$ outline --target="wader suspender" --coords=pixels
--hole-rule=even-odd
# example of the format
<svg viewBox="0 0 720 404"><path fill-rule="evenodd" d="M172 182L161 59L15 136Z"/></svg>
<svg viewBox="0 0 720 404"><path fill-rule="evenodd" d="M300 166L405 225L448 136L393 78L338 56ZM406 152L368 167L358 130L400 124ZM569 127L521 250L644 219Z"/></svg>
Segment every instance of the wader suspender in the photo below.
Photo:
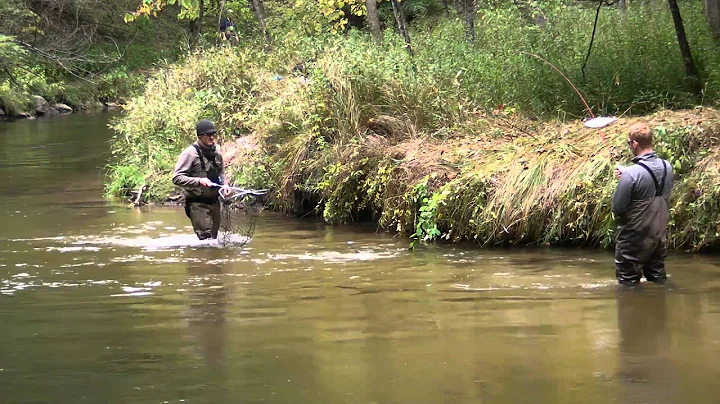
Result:
<svg viewBox="0 0 720 404"><path fill-rule="evenodd" d="M206 173L205 165L202 151L201 150L197 145L193 144L193 146L196 150L198 154L202 171Z"/></svg>
<svg viewBox="0 0 720 404"><path fill-rule="evenodd" d="M208 173L205 168L206 167L204 161L204 156L200 148L195 144L193 144L193 146L196 150L198 154L200 160L201 170L205 173L206 177ZM217 173L217 168L218 168L217 164L215 160L212 161L211 162L209 158L208 161L215 167L214 169L218 176L215 180L220 180L219 175L219 173ZM213 179L210 180L214 181Z"/></svg>
<svg viewBox="0 0 720 404"><path fill-rule="evenodd" d="M659 184L657 179L651 169L646 165L639 160L636 164L644 168L650 175L654 183L656 190L655 196L663 196L663 192L666 178L667 170L667 166L664 160L661 160L663 164L663 173L661 182Z"/></svg>

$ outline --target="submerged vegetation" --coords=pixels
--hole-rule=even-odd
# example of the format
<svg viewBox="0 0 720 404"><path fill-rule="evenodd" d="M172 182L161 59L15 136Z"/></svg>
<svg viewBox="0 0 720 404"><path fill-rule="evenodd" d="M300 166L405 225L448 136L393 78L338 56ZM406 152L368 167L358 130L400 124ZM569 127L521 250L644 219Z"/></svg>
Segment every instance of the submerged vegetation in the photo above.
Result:
<svg viewBox="0 0 720 404"><path fill-rule="evenodd" d="M482 244L564 244L609 246L615 230L609 202L616 183L611 172L615 164L629 162L624 129L632 122L647 121L656 132L658 152L672 163L677 174L671 209L671 236L674 247L694 250L719 246L720 112L712 108L719 96L720 57L698 5L683 2L684 19L702 79L701 99L689 88L680 53L668 51L676 40L670 13L653 2L622 10L609 9L600 16L595 44L583 76L582 69L595 11L563 2L532 3L534 15L542 16L542 25L532 21L522 7L508 4L477 9L473 42L459 20L420 14L411 24L412 56L401 38L387 30L378 45L360 29L334 34L331 29L299 34L293 30L268 48L261 41L194 51L185 60L155 73L142 94L128 102L125 116L114 123L113 162L108 168L108 195L125 195L146 184L150 198L164 201L173 191L169 175L178 153L194 139L193 128L199 118L210 118L220 127L232 182L245 186L271 186L275 192L271 204L277 210L302 214L315 213L331 224L374 219L383 228L418 240L473 240ZM561 75L533 55L538 55L563 71L579 89L595 114L624 116L603 130L584 128L579 120L589 112Z"/></svg>

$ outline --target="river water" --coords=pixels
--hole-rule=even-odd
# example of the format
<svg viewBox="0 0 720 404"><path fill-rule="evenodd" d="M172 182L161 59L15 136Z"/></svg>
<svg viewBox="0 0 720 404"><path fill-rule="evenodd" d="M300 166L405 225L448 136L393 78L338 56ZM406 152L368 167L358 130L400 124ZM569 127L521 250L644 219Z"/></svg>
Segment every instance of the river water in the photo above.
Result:
<svg viewBox="0 0 720 404"><path fill-rule="evenodd" d="M645 284L638 290L619 290L615 285L611 252L568 249L479 249L472 246L429 246L410 253L407 242L369 227L330 227L318 222L263 215L252 242L242 247L220 247L196 243L181 208L135 207L102 199L102 169L109 155L107 115L77 115L0 125L0 365L0 402L5 403L526 403L717 403L715 386L720 373L720 257L676 255L669 259L670 287Z"/></svg>

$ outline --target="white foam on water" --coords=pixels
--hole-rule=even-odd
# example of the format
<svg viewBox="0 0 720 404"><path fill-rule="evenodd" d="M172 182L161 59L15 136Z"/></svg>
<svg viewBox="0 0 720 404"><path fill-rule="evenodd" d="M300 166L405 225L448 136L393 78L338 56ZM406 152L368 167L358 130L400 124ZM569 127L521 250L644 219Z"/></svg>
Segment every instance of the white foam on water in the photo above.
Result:
<svg viewBox="0 0 720 404"><path fill-rule="evenodd" d="M317 253L291 254L268 254L267 257L273 260L280 261L284 261L290 259L321 261L327 263L341 263L356 262L373 261L383 259L393 258L397 256L397 253L389 252L360 251L349 253L344 253L336 251L325 251Z"/></svg>
<svg viewBox="0 0 720 404"><path fill-rule="evenodd" d="M49 247L45 250L48 251L55 251L64 253L67 252L91 251L96 252L101 250L102 249L98 247L80 246L74 246L72 247Z"/></svg>
<svg viewBox="0 0 720 404"><path fill-rule="evenodd" d="M89 266L93 266L97 265L100 266L100 264L95 264L97 263L90 261L92 262L88 262L73 264L64 264L59 267L62 268L67 268L78 267Z"/></svg>
<svg viewBox="0 0 720 404"><path fill-rule="evenodd" d="M119 294L113 294L109 296L113 297L140 297L145 296L152 295L152 292L138 291L140 292L135 292Z"/></svg>
<svg viewBox="0 0 720 404"><path fill-rule="evenodd" d="M218 248L240 246L244 245L252 239L250 238L234 235L226 239L221 243L216 239L199 240L194 234L177 234L168 236L154 237L147 236L135 237L101 237L74 242L73 244L80 245L85 244L115 246L116 247L129 247L140 248L146 251L153 251L184 248Z"/></svg>
<svg viewBox="0 0 720 404"><path fill-rule="evenodd" d="M454 284L450 286L455 289L459 289L469 291L491 291L502 290L502 288L494 287L488 286L490 287L471 287L471 285L463 284Z"/></svg>
<svg viewBox="0 0 720 404"><path fill-rule="evenodd" d="M618 283L614 280L610 280L608 281L595 283L581 284L580 287L584 289L595 289L607 287L616 285Z"/></svg>
<svg viewBox="0 0 720 404"><path fill-rule="evenodd" d="M149 291L152 289L149 287L139 287L123 286L122 289L125 293L132 293L145 291Z"/></svg>
<svg viewBox="0 0 720 404"><path fill-rule="evenodd" d="M56 237L42 237L38 238L20 239L9 239L9 241L14 242L19 242L40 241L52 241L63 240L67 237L62 236L58 236Z"/></svg>

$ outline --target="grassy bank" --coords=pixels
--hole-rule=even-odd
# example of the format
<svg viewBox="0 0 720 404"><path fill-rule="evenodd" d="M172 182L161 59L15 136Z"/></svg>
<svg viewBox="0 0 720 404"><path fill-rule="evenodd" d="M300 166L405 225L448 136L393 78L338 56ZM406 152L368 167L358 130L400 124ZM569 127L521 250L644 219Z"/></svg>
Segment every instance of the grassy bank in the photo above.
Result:
<svg viewBox="0 0 720 404"><path fill-rule="evenodd" d="M416 23L413 32L415 56L412 60L394 35L388 33L378 48L363 33L289 40L268 52L237 48L219 48L190 55L185 61L159 73L148 83L144 94L129 102L126 116L115 123L114 160L108 171L108 195L124 195L147 183L150 197L162 201L173 191L169 175L178 153L194 139L193 124L201 117L213 118L221 129L232 179L237 185L274 187L273 209L304 214L314 212L333 223L375 219L383 228L421 240L474 240L482 244L560 244L611 245L614 228L609 202L616 183L611 172L615 163L629 162L623 129L636 120L649 121L659 138L658 151L672 162L678 175L672 203L672 238L675 248L698 249L718 247L718 112L710 107L671 112L663 108L690 108L700 102L685 91L680 58L667 53L674 34L667 13L636 8L621 18L608 12L601 21L601 33L584 81L577 61L584 54L592 12L579 9L547 8L547 27L529 26L515 9L481 11L478 24L484 38L473 44L466 41L458 22ZM583 92L596 113L628 115L604 131L587 129L573 119L583 115L583 106L559 75L527 53L541 54L566 72ZM705 85L705 103L714 103L718 96L715 48L699 20L687 19L693 45L708 50L701 55ZM297 62L314 58L308 79L289 72ZM653 41L638 37L637 32L646 32Z"/></svg>

